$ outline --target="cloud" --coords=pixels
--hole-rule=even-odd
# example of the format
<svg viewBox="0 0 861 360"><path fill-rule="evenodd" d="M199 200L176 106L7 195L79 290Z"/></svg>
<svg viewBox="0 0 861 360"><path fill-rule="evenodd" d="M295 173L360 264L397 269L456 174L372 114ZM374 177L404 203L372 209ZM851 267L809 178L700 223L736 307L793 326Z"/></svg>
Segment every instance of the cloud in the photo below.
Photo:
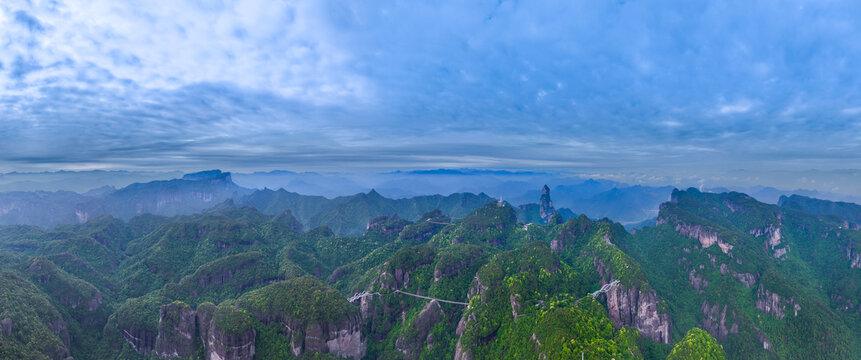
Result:
<svg viewBox="0 0 861 360"><path fill-rule="evenodd" d="M6 57L19 57L39 65L60 64L71 72L80 72L85 67L96 67L120 79L150 90L171 90L188 85L205 82L226 82L255 91L269 91L288 98L314 103L346 103L366 100L373 95L368 81L350 69L352 58L350 52L330 41L329 23L314 2L295 3L256 1L227 2L216 5L176 1L139 2L95 1L38 2L32 6L25 2L2 5L2 13L14 14L14 22L27 31L3 30L0 34L10 45ZM85 87L98 85L65 77L44 80ZM44 81L21 86L44 86ZM22 80L14 73L10 76L16 80ZM6 58L2 63L13 63Z"/></svg>
<svg viewBox="0 0 861 360"><path fill-rule="evenodd" d="M722 115L726 115L741 114L749 112L752 109L753 105L750 101L746 100L741 100L735 103L720 105L718 108L718 113Z"/></svg>
<svg viewBox="0 0 861 360"><path fill-rule="evenodd" d="M662 171L768 166L794 168L810 166L809 157L821 159L817 166L833 169L857 166L861 154L853 121L861 88L861 34L854 18L861 5L850 1L675 3L568 1L415 1L411 2L271 1L7 1L0 3L0 155L0 170L38 163L49 169L55 163L178 169L217 161L225 166L345 168L451 164L470 158L468 167L548 166L561 169L594 166L602 173L643 167Z"/></svg>
<svg viewBox="0 0 861 360"><path fill-rule="evenodd" d="M852 116L861 114L861 107L852 107L850 108L845 108L841 110L841 114Z"/></svg>

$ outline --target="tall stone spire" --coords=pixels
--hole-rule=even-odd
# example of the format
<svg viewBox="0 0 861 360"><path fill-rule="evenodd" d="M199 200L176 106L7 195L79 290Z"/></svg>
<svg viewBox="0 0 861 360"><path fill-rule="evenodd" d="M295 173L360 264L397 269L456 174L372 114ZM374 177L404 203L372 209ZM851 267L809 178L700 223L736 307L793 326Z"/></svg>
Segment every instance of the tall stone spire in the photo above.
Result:
<svg viewBox="0 0 861 360"><path fill-rule="evenodd" d="M552 201L550 197L550 190L548 186L544 185L541 195L539 205L539 213L542 223L548 223L553 215L557 213L553 206Z"/></svg>

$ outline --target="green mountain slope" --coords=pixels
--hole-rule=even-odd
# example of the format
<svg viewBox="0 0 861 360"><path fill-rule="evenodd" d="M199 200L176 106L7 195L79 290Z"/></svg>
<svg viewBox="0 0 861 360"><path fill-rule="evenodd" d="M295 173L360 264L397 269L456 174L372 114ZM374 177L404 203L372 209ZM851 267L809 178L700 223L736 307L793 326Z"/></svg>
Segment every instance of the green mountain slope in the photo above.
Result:
<svg viewBox="0 0 861 360"><path fill-rule="evenodd" d="M827 219L783 211L776 206L761 203L744 194L736 193L714 194L689 189L685 191L674 191L671 202L662 204L656 227L648 227L625 239L619 245L639 262L659 295L666 299L668 310L675 323L674 338L694 327L701 327L721 342L730 358L742 357L755 358L849 358L859 356L857 315L838 312L829 299L833 288L854 292L860 274L851 272L849 259L840 260L840 241L830 240L816 230L828 228ZM845 284L834 286L826 275L835 273L847 276ZM830 264L814 262L818 258L829 258Z"/></svg>
<svg viewBox="0 0 861 360"><path fill-rule="evenodd" d="M583 215L568 218L552 213L549 192L543 201L547 224L518 222L518 209L479 195L460 194L392 200L372 193L334 199L312 199L283 192L260 192L254 200L261 212L237 197L197 214L168 217L145 214L127 220L104 215L47 230L26 226L0 226L0 358L98 359L211 358L251 359L274 358L434 359L559 358L673 359L704 358L857 358L861 352L861 258L858 254L861 232L853 227L854 207L794 199L770 206L741 193L712 194L691 190L673 192L670 202L664 203L655 224L631 234L610 219L592 220ZM331 226L354 235L341 236Z"/></svg>

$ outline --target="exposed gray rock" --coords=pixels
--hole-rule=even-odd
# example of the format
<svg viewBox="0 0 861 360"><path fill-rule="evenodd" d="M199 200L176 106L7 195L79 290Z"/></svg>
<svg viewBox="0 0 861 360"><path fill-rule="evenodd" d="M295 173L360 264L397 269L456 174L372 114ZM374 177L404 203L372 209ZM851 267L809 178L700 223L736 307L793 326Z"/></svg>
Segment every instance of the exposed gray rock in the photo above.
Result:
<svg viewBox="0 0 861 360"><path fill-rule="evenodd" d="M702 275L697 273L695 269L692 269L689 274L689 282L694 288L698 294L702 294L704 291L703 289L707 287L709 284L708 280L704 279Z"/></svg>
<svg viewBox="0 0 861 360"><path fill-rule="evenodd" d="M469 349L463 349L462 343L460 338L465 330L466 323L470 322L474 322L476 318L475 314L470 312L464 312L464 313L460 320L456 329L456 334L459 338L456 346L455 356L455 360L472 360L473 357Z"/></svg>
<svg viewBox="0 0 861 360"><path fill-rule="evenodd" d="M5 336L11 336L12 332L12 323L13 325L12 319L7 317L7 318L2 319L2 321L0 321L0 333L1 333Z"/></svg>
<svg viewBox="0 0 861 360"><path fill-rule="evenodd" d="M408 337L403 334L397 339L395 345L398 351L402 353L406 358L413 359L417 358L421 352L423 345L430 345L433 341L430 332L435 325L445 319L445 314L439 304L436 300L432 300L420 311L411 325L415 332L409 332L410 336Z"/></svg>
<svg viewBox="0 0 861 360"><path fill-rule="evenodd" d="M619 285L606 293L609 318L619 327L624 325L635 327L641 332L642 336L650 339L655 342L669 344L671 336L672 325L668 314L658 312L658 299L653 289L641 291L639 287L628 288L624 285Z"/></svg>
<svg viewBox="0 0 861 360"><path fill-rule="evenodd" d="M671 216L669 217L661 216L656 221L656 225L668 224L673 225L675 231L682 235L699 241L703 249L708 248L713 245L717 244L723 253L730 255L730 251L734 246L720 239L718 231L710 227L701 225L689 224L681 222L676 218Z"/></svg>
<svg viewBox="0 0 861 360"><path fill-rule="evenodd" d="M230 334L216 327L213 318L215 310L215 306L210 307L204 308L197 312L197 324L200 331L200 337L204 347L204 356L206 360L250 360L254 358L256 331L252 328L242 334Z"/></svg>
<svg viewBox="0 0 861 360"><path fill-rule="evenodd" d="M795 299L791 298L788 300L784 299L779 295L771 291L760 284L757 293L755 308L760 311L773 315L779 319L783 319L786 315L787 305L796 317L801 308L800 305L795 303Z"/></svg>
<svg viewBox="0 0 861 360"><path fill-rule="evenodd" d="M320 352L329 353L339 357L359 359L364 357L367 345L361 333L361 320L358 314L341 324L318 323L305 326L304 349L305 352Z"/></svg>
<svg viewBox="0 0 861 360"><path fill-rule="evenodd" d="M720 340L726 340L728 334L733 334L738 333L738 324L733 322L728 329L726 326L728 305L725 305L721 308L719 304L710 305L707 301L704 301L701 307L701 311L704 315L703 324L703 328L713 336ZM731 315L735 318L735 312L731 310Z"/></svg>
<svg viewBox="0 0 861 360"><path fill-rule="evenodd" d="M371 296L362 297L362 312L353 315L338 323L315 323L309 324L284 314L254 314L258 319L267 324L279 324L280 333L290 339L293 355L298 356L307 352L315 352L328 353L340 357L360 359L365 355L367 348L367 342L362 333L362 324L363 314L367 312L366 316L371 316L372 309Z"/></svg>
<svg viewBox="0 0 861 360"><path fill-rule="evenodd" d="M151 353L154 348L157 333L144 329L140 329L133 327L126 328L120 327L119 329L124 338L132 347L135 351L141 354L148 355Z"/></svg>
<svg viewBox="0 0 861 360"><path fill-rule="evenodd" d="M764 349L770 351L772 346L770 342L762 331L758 328L754 326L754 329L757 335L757 339L761 342Z"/></svg>
<svg viewBox="0 0 861 360"><path fill-rule="evenodd" d="M550 197L550 191L549 186L545 185L542 189L541 195L539 203L539 215L541 219L542 223L547 224L553 216L557 213L553 205L552 201Z"/></svg>
<svg viewBox="0 0 861 360"><path fill-rule="evenodd" d="M755 237L764 237L765 241L764 248L772 250L772 257L779 258L787 253L790 249L788 245L778 248L782 243L782 237L780 224L772 224L765 228L755 229L749 231L750 234Z"/></svg>
<svg viewBox="0 0 861 360"><path fill-rule="evenodd" d="M196 317L195 312L187 305L183 303L173 303L164 305L160 307L160 317L158 327L158 333L155 344L155 353L158 357L170 359L174 358L191 356L196 352L197 348L194 337L196 330Z"/></svg>
<svg viewBox="0 0 861 360"><path fill-rule="evenodd" d="M849 238L848 243L845 249L846 256L850 261L850 268L857 268L861 269L861 251L857 251L853 242L852 238Z"/></svg>

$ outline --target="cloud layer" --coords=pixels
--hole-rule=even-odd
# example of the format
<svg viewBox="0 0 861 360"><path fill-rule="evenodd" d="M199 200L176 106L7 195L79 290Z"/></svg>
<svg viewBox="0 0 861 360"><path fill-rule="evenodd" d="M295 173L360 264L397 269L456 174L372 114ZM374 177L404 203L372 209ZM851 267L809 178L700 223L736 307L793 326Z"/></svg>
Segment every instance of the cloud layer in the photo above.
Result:
<svg viewBox="0 0 861 360"><path fill-rule="evenodd" d="M11 1L0 5L0 170L122 168L176 169L222 167L230 169L366 170L430 167L468 167L548 170L636 178L670 177L731 180L739 177L784 186L828 187L859 194L858 170L861 166L861 4L849 1L745 1L668 3L639 1L411 1L407 2L275 1ZM810 173L822 174L818 184L810 184ZM785 173L802 174L786 180Z"/></svg>

